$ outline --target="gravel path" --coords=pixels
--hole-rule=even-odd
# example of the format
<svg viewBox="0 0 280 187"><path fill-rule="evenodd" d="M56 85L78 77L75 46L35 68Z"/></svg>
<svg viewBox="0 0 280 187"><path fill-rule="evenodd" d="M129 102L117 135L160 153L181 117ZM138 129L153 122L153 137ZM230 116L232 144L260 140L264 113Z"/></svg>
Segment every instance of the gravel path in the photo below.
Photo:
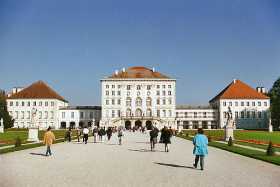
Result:
<svg viewBox="0 0 280 187"><path fill-rule="evenodd" d="M39 154L45 153L45 147L41 147L2 155L0 155L0 187L29 186L99 186L106 186L110 187L115 186L125 187L142 186L146 187L151 186L155 187L160 186L194 186L198 187L213 186L228 187L232 186L245 187L251 186L258 187L280 187L280 167L275 165L245 157L213 148L209 148L209 155L206 159L206 165L204 171L192 169L193 158L191 142L177 138L173 138L171 148L169 153L165 153L163 145L156 144L156 152L149 152L148 136L138 133L126 133L124 139L124 144L121 146L117 145L117 137L113 135L113 139L109 142L93 144L90 137L90 142L86 145L75 142L71 143L63 143L54 145L52 149L55 155L51 157L45 157Z"/></svg>

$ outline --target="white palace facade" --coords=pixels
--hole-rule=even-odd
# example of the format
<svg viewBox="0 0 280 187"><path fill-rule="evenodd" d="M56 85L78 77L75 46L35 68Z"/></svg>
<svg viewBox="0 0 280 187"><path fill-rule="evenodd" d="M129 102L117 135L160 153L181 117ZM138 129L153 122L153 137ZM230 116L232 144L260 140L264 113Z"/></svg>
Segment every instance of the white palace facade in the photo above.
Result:
<svg viewBox="0 0 280 187"><path fill-rule="evenodd" d="M161 127L166 126L176 129L193 129L200 128L210 129L223 128L226 124L226 113L230 108L236 128L243 129L267 129L270 118L269 112L270 104L270 98L266 95L263 87L253 88L239 80L234 80L227 86L216 96L210 100L208 106L198 106L176 105L176 80L152 69L144 67L133 67L126 69L124 68L120 71L115 71L112 75L101 80L101 106L69 106L68 102L41 80L25 88L14 88L11 93L7 96L7 108L14 121L14 127L21 127L26 128L32 126L32 112L36 111L35 125L42 129L44 129L50 126L57 129L70 127L74 128L86 126L121 126L128 129L137 126L145 126L148 130L153 126Z"/></svg>
<svg viewBox="0 0 280 187"><path fill-rule="evenodd" d="M175 122L176 114L176 80L155 71L155 69L149 69L145 67L132 67L127 69L123 69L120 71L116 71L113 75L101 80L102 90L102 118L100 124L104 126L122 126L128 129L134 126L146 126L149 130L152 125L153 126L163 127L161 126L166 125L176 128L176 120Z"/></svg>

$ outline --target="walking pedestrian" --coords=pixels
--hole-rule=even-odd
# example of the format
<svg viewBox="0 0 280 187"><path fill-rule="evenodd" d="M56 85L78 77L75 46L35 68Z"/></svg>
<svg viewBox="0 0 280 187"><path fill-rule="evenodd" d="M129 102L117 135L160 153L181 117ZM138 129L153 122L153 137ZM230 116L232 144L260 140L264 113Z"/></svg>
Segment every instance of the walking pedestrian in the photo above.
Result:
<svg viewBox="0 0 280 187"><path fill-rule="evenodd" d="M87 144L89 132L89 129L86 127L84 127L83 132L83 136L85 144Z"/></svg>
<svg viewBox="0 0 280 187"><path fill-rule="evenodd" d="M107 134L108 141L110 141L113 131L112 131L111 127L109 127L106 132Z"/></svg>
<svg viewBox="0 0 280 187"><path fill-rule="evenodd" d="M155 147L155 145L157 142L158 132L156 128L152 127L152 130L150 132L150 139L151 151L154 151Z"/></svg>
<svg viewBox="0 0 280 187"><path fill-rule="evenodd" d="M198 162L200 159L200 166L201 170L204 170L204 159L205 157L208 153L208 138L202 133L204 133L202 128L200 128L199 127L198 132L193 139L193 144L194 146L193 153L195 156L195 163L193 164L194 168L197 168Z"/></svg>
<svg viewBox="0 0 280 187"><path fill-rule="evenodd" d="M97 141L97 139L96 141L98 133L98 129L96 127L93 129L94 143L98 142Z"/></svg>
<svg viewBox="0 0 280 187"><path fill-rule="evenodd" d="M78 142L80 142L81 130L79 126L77 129L77 136Z"/></svg>
<svg viewBox="0 0 280 187"><path fill-rule="evenodd" d="M118 134L119 141L119 145L122 145L122 140L123 132L121 127L119 127Z"/></svg>
<svg viewBox="0 0 280 187"><path fill-rule="evenodd" d="M44 135L43 143L44 141L44 143L47 147L46 156L51 156L52 154L51 150L51 146L55 140L55 136L51 130L51 128L50 126L47 130L47 131Z"/></svg>
<svg viewBox="0 0 280 187"><path fill-rule="evenodd" d="M171 144L171 140L170 139L172 135L169 129L165 126L164 127L162 130L161 135L161 140L163 144L164 142L165 146L165 152L169 152L169 148L168 144Z"/></svg>

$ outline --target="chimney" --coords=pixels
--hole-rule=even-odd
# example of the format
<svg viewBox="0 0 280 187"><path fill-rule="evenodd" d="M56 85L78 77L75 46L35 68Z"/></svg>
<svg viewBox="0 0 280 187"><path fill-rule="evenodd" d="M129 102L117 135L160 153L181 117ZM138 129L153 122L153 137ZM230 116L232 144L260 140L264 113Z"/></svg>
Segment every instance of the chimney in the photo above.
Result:
<svg viewBox="0 0 280 187"><path fill-rule="evenodd" d="M152 72L155 72L155 67L153 67L152 70Z"/></svg>
<svg viewBox="0 0 280 187"><path fill-rule="evenodd" d="M12 89L12 94L15 94L21 91L22 90L24 89L21 87L15 87L13 88Z"/></svg>
<svg viewBox="0 0 280 187"><path fill-rule="evenodd" d="M263 87L261 87L261 91L264 95L266 93L266 89Z"/></svg>
<svg viewBox="0 0 280 187"><path fill-rule="evenodd" d="M125 68L122 68L122 72L125 72L126 71Z"/></svg>
<svg viewBox="0 0 280 187"><path fill-rule="evenodd" d="M118 70L115 70L115 75L118 75L119 71L118 73Z"/></svg>
<svg viewBox="0 0 280 187"><path fill-rule="evenodd" d="M233 83L235 84L236 83L236 79L233 79Z"/></svg>
<svg viewBox="0 0 280 187"><path fill-rule="evenodd" d="M262 93L262 88L261 87L257 87L256 89L258 93Z"/></svg>

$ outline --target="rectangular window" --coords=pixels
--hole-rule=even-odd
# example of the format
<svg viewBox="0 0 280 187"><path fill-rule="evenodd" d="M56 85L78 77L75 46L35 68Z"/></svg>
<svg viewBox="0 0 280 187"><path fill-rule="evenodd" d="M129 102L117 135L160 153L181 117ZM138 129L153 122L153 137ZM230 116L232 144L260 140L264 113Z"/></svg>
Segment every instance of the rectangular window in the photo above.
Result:
<svg viewBox="0 0 280 187"><path fill-rule="evenodd" d="M109 85L106 85L106 88L109 89Z"/></svg>
<svg viewBox="0 0 280 187"><path fill-rule="evenodd" d="M48 102L46 100L45 104L46 108L48 106Z"/></svg>
<svg viewBox="0 0 280 187"><path fill-rule="evenodd" d="M21 114L21 119L24 119L24 111L22 111Z"/></svg>
<svg viewBox="0 0 280 187"><path fill-rule="evenodd" d="M171 89L173 87L170 85L168 85L168 88Z"/></svg>
<svg viewBox="0 0 280 187"><path fill-rule="evenodd" d="M18 104L20 103L16 102L16 106L20 105Z"/></svg>
<svg viewBox="0 0 280 187"><path fill-rule="evenodd" d="M121 111L119 109L118 111L118 117L122 116L121 115Z"/></svg>
<svg viewBox="0 0 280 187"><path fill-rule="evenodd" d="M53 111L49 112L51 113L51 119L54 119L54 112Z"/></svg>
<svg viewBox="0 0 280 187"><path fill-rule="evenodd" d="M121 89L121 85L118 85L118 89Z"/></svg>
<svg viewBox="0 0 280 187"><path fill-rule="evenodd" d="M83 119L84 117L84 112L80 112L80 118Z"/></svg>
<svg viewBox="0 0 280 187"><path fill-rule="evenodd" d="M166 110L163 110L163 117L166 117Z"/></svg>
<svg viewBox="0 0 280 187"><path fill-rule="evenodd" d="M112 85L112 89L116 88L115 87L115 85Z"/></svg>
<svg viewBox="0 0 280 187"><path fill-rule="evenodd" d="M157 89L160 89L160 85L157 85Z"/></svg>
<svg viewBox="0 0 280 187"><path fill-rule="evenodd" d="M40 110L39 115L39 119L42 119L42 112Z"/></svg>
<svg viewBox="0 0 280 187"><path fill-rule="evenodd" d="M157 105L160 105L160 99L157 99Z"/></svg>
<svg viewBox="0 0 280 187"><path fill-rule="evenodd" d="M258 118L262 118L262 112L260 110L258 113Z"/></svg>
<svg viewBox="0 0 280 187"><path fill-rule="evenodd" d="M115 91L112 91L112 96L115 96Z"/></svg>
<svg viewBox="0 0 280 187"><path fill-rule="evenodd" d="M74 116L74 112L71 112L71 117L73 120Z"/></svg>
<svg viewBox="0 0 280 187"><path fill-rule="evenodd" d="M151 90L151 85L147 85L147 90Z"/></svg>
<svg viewBox="0 0 280 187"><path fill-rule="evenodd" d="M42 102L40 100L39 105L40 106L42 106Z"/></svg>
<svg viewBox="0 0 280 187"><path fill-rule="evenodd" d="M194 118L197 118L197 112L194 112Z"/></svg>
<svg viewBox="0 0 280 187"><path fill-rule="evenodd" d="M179 112L176 112L176 116L178 119L179 115Z"/></svg>
<svg viewBox="0 0 280 187"><path fill-rule="evenodd" d="M15 119L18 119L18 111L16 111Z"/></svg>
<svg viewBox="0 0 280 187"><path fill-rule="evenodd" d="M205 112L203 112L203 118L207 118L207 113Z"/></svg>
<svg viewBox="0 0 280 187"><path fill-rule="evenodd" d="M185 118L188 118L188 112L185 112L184 115Z"/></svg>
<svg viewBox="0 0 280 187"><path fill-rule="evenodd" d="M118 99L118 105L121 105L121 99Z"/></svg>
<svg viewBox="0 0 280 187"><path fill-rule="evenodd" d="M109 105L109 100L106 100L106 105Z"/></svg>
<svg viewBox="0 0 280 187"><path fill-rule="evenodd" d="M115 101L116 100L112 99L112 105L115 105Z"/></svg>
<svg viewBox="0 0 280 187"><path fill-rule="evenodd" d="M22 106L26 105L24 104L26 103L22 102Z"/></svg>
<svg viewBox="0 0 280 187"><path fill-rule="evenodd" d="M165 89L167 87L164 85L162 85L162 88Z"/></svg>
<svg viewBox="0 0 280 187"><path fill-rule="evenodd" d="M252 102L252 106L255 106L255 102Z"/></svg>
<svg viewBox="0 0 280 187"><path fill-rule="evenodd" d="M252 111L252 118L256 118L256 114L255 111Z"/></svg>
<svg viewBox="0 0 280 187"><path fill-rule="evenodd" d="M36 101L34 101L33 104L33 106L36 106Z"/></svg>
<svg viewBox="0 0 280 187"><path fill-rule="evenodd" d="M48 119L48 113L49 112L45 111L45 119Z"/></svg>
<svg viewBox="0 0 280 187"><path fill-rule="evenodd" d="M163 105L166 105L166 99L163 99L162 102Z"/></svg>
<svg viewBox="0 0 280 187"><path fill-rule="evenodd" d="M65 119L65 112L62 112L62 119Z"/></svg>
<svg viewBox="0 0 280 187"><path fill-rule="evenodd" d="M172 94L172 92L170 91L168 91L168 95L171 96Z"/></svg>
<svg viewBox="0 0 280 187"><path fill-rule="evenodd" d="M30 106L30 102L27 102L27 106Z"/></svg>
<svg viewBox="0 0 280 187"><path fill-rule="evenodd" d="M169 111L169 117L173 116L172 115L172 111L170 109Z"/></svg>
<svg viewBox="0 0 280 187"><path fill-rule="evenodd" d="M235 118L238 119L239 115L238 117L238 112L235 112Z"/></svg>
<svg viewBox="0 0 280 187"><path fill-rule="evenodd" d="M27 111L27 119L30 119L30 111Z"/></svg>
<svg viewBox="0 0 280 187"><path fill-rule="evenodd" d="M232 106L232 102L229 102L229 106Z"/></svg>
<svg viewBox="0 0 280 187"><path fill-rule="evenodd" d="M166 91L162 91L162 95L165 96L166 95Z"/></svg>
<svg viewBox="0 0 280 187"><path fill-rule="evenodd" d="M109 96L109 91L106 91L106 96Z"/></svg>
<svg viewBox="0 0 280 187"><path fill-rule="evenodd" d="M247 106L250 106L250 102L247 102Z"/></svg>
<svg viewBox="0 0 280 187"><path fill-rule="evenodd" d="M90 119L92 119L94 117L93 112L90 112Z"/></svg>
<svg viewBox="0 0 280 187"><path fill-rule="evenodd" d="M11 100L10 105L11 106L13 106L13 102Z"/></svg>
<svg viewBox="0 0 280 187"><path fill-rule="evenodd" d="M267 106L267 102L264 102L264 106Z"/></svg>
<svg viewBox="0 0 280 187"><path fill-rule="evenodd" d="M247 116L245 117L250 118L250 111L247 111Z"/></svg>
<svg viewBox="0 0 280 187"><path fill-rule="evenodd" d="M227 118L227 112L223 112L224 119L225 118Z"/></svg>
<svg viewBox="0 0 280 187"><path fill-rule="evenodd" d="M244 102L241 102L241 106L244 106Z"/></svg>
<svg viewBox="0 0 280 187"><path fill-rule="evenodd" d="M121 96L121 91L118 91L118 96Z"/></svg>
<svg viewBox="0 0 280 187"><path fill-rule="evenodd" d="M226 102L223 102L223 106L226 106Z"/></svg>
<svg viewBox="0 0 280 187"><path fill-rule="evenodd" d="M244 117L244 112L242 110L241 115L242 120Z"/></svg>
<svg viewBox="0 0 280 187"><path fill-rule="evenodd" d="M169 101L169 105L173 104L172 103L172 99L170 97Z"/></svg>
<svg viewBox="0 0 280 187"><path fill-rule="evenodd" d="M160 117L160 110L157 110L157 117Z"/></svg>
<svg viewBox="0 0 280 187"><path fill-rule="evenodd" d="M137 85L137 90L141 90L141 86L139 85Z"/></svg>
<svg viewBox="0 0 280 187"><path fill-rule="evenodd" d="M238 102L236 100L235 105L236 106L238 106Z"/></svg>
<svg viewBox="0 0 280 187"><path fill-rule="evenodd" d="M157 96L160 96L160 91L157 91Z"/></svg>
<svg viewBox="0 0 280 187"><path fill-rule="evenodd" d="M112 118L116 117L115 116L115 110L112 110Z"/></svg>
<svg viewBox="0 0 280 187"><path fill-rule="evenodd" d="M55 105L53 101L52 100L51 105L53 107Z"/></svg>
<svg viewBox="0 0 280 187"><path fill-rule="evenodd" d="M258 102L258 106L261 106L261 102Z"/></svg>
<svg viewBox="0 0 280 187"><path fill-rule="evenodd" d="M131 85L127 85L127 90L131 90Z"/></svg>

